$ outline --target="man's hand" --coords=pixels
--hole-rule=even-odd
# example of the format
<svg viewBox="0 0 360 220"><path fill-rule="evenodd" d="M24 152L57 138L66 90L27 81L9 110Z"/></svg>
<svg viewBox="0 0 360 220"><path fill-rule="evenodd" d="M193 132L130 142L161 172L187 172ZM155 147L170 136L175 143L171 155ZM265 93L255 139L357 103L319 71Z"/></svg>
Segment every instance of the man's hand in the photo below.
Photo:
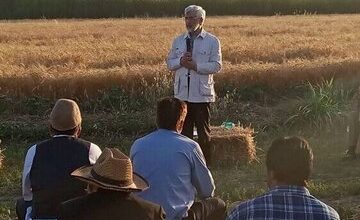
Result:
<svg viewBox="0 0 360 220"><path fill-rule="evenodd" d="M192 54L190 52L186 52L181 58L180 60L180 64L185 67L185 68L194 70L195 71L197 70L197 66L195 62L192 59Z"/></svg>

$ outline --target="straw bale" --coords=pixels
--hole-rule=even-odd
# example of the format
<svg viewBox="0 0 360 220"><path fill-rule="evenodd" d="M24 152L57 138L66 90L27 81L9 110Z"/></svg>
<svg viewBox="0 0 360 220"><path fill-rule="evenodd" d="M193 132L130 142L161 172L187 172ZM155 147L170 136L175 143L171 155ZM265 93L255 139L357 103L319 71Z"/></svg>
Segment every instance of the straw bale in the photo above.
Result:
<svg viewBox="0 0 360 220"><path fill-rule="evenodd" d="M254 130L248 127L235 126L234 128L228 129L218 126L220 127L211 127L211 140L214 147L213 161L216 163L231 163L233 162L242 164L249 163L253 162L258 160L256 154L256 148L255 143L253 138Z"/></svg>

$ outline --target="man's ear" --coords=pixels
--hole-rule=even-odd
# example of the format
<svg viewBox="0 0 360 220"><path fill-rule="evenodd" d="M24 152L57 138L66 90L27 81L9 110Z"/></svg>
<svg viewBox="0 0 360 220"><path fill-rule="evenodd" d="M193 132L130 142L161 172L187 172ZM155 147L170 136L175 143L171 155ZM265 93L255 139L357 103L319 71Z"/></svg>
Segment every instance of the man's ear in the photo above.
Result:
<svg viewBox="0 0 360 220"><path fill-rule="evenodd" d="M276 185L276 181L274 173L272 170L267 170L267 186L270 188Z"/></svg>
<svg viewBox="0 0 360 220"><path fill-rule="evenodd" d="M176 131L179 133L183 132L182 131L185 119L184 117L184 119L180 118L177 123L176 126Z"/></svg>
<svg viewBox="0 0 360 220"><path fill-rule="evenodd" d="M202 26L204 22L204 18L202 16L200 19L200 25Z"/></svg>
<svg viewBox="0 0 360 220"><path fill-rule="evenodd" d="M76 137L80 137L82 129L81 125L78 125L76 131Z"/></svg>

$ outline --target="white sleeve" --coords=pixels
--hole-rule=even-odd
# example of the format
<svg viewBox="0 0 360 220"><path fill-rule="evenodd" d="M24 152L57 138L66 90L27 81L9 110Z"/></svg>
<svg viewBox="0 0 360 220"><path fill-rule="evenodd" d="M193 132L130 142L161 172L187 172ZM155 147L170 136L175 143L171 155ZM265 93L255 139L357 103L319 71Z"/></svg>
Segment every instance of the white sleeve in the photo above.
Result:
<svg viewBox="0 0 360 220"><path fill-rule="evenodd" d="M23 197L25 201L31 201L33 196L31 186L30 177L30 173L33 161L36 151L36 145L33 145L27 152L25 159L23 171L22 182L22 191Z"/></svg>
<svg viewBox="0 0 360 220"><path fill-rule="evenodd" d="M212 48L210 52L210 54L209 61L204 63L198 63L197 66L197 73L202 74L212 74L216 73L220 71L222 66L222 57L220 41L216 38L215 38L213 42Z"/></svg>
<svg viewBox="0 0 360 220"><path fill-rule="evenodd" d="M91 165L95 164L96 161L101 154L102 152L100 148L95 144L91 143L89 151L89 160Z"/></svg>
<svg viewBox="0 0 360 220"><path fill-rule="evenodd" d="M178 57L176 53L177 48L178 46L177 39L175 39L172 44L170 51L168 54L166 61L168 69L171 71L174 71L182 67L180 63L180 61L181 57Z"/></svg>

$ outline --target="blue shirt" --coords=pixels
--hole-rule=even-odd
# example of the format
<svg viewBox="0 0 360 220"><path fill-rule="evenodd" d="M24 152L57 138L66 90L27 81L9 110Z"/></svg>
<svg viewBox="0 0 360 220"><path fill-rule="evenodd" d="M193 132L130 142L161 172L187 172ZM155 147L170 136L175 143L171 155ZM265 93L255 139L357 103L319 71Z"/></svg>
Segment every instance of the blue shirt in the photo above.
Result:
<svg viewBox="0 0 360 220"><path fill-rule="evenodd" d="M338 213L331 207L320 201L310 194L307 188L298 186L278 186L273 188L268 192L261 196L240 204L231 211L226 220L236 220L240 219L249 220L301 220L340 220Z"/></svg>
<svg viewBox="0 0 360 220"><path fill-rule="evenodd" d="M193 203L196 195L202 198L212 197L215 189L214 182L211 174L206 165L203 154L198 144L194 141L174 131L163 129L159 129L146 136L135 141L130 152L130 157L133 163L133 167L134 171L144 177L150 183L150 188L138 194L142 198L160 205L164 208L167 220L175 220L187 216L187 212Z"/></svg>

